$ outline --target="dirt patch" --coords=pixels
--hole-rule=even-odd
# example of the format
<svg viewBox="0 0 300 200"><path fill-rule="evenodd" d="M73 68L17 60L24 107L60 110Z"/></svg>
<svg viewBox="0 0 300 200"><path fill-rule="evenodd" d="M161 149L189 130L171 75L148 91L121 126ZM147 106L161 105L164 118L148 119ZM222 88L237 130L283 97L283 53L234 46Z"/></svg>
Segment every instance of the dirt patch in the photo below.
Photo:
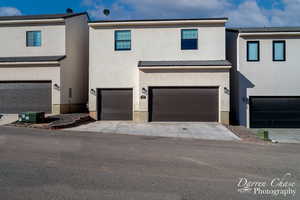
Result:
<svg viewBox="0 0 300 200"><path fill-rule="evenodd" d="M74 114L67 114L57 115L46 117L44 122L39 124L27 123L17 121L12 123L6 126L24 127L29 128L51 129L59 129L75 127L80 125L89 123L95 121L91 118L90 118L89 114L83 113L76 113Z"/></svg>
<svg viewBox="0 0 300 200"><path fill-rule="evenodd" d="M258 143L265 144L270 142L268 142L263 140L256 136L255 134L245 127L241 126L225 125L225 127L226 127L235 134L243 140L241 141L248 142Z"/></svg>

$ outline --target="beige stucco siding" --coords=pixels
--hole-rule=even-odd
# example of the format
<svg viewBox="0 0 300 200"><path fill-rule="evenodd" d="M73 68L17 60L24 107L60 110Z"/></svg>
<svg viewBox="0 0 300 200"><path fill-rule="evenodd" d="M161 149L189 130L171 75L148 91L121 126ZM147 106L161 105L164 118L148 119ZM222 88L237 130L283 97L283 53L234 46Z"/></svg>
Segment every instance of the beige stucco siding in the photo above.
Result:
<svg viewBox="0 0 300 200"><path fill-rule="evenodd" d="M0 36L1 34L0 41L0 53L1 57L11 57L34 56L46 56L65 55L65 25L44 25L28 26L30 25L25 26L15 25L16 26L10 25L12 26L0 26ZM42 43L41 47L26 47L26 31L41 31Z"/></svg>
<svg viewBox="0 0 300 200"><path fill-rule="evenodd" d="M29 81L47 80L52 81L52 87L55 83L59 86L59 90L52 88L52 97L53 113L81 112L86 108L86 104L88 100L88 51L89 53L88 43L89 31L88 33L87 15L83 14L70 17L57 19L40 21L35 24L27 20L14 22L10 21L0 25L0 57L36 57L59 56L66 56L62 61L52 62L51 67L48 61L44 62L40 62L42 66L40 66L35 62L27 64L20 62L14 66L14 63L1 63L0 70L0 81L10 80L15 81L31 80ZM26 31L41 31L41 47L26 47Z"/></svg>
<svg viewBox="0 0 300 200"><path fill-rule="evenodd" d="M299 53L300 41L300 37L274 37L266 38L262 37L254 38L246 38L240 37L240 48L239 53L241 58L238 70L245 75L247 79L256 86L248 90L270 90L276 93L284 92L287 93L289 92L294 94L296 90L300 95L299 80L299 74L300 70L299 65L299 56L296 55ZM286 61L282 62L274 62L272 56L273 55L272 44L273 40L286 40ZM247 54L246 56L247 48L247 41L260 41L260 62L247 62ZM289 81L284 81L285 78Z"/></svg>
<svg viewBox="0 0 300 200"><path fill-rule="evenodd" d="M82 15L66 19L66 57L62 62L61 60L62 65L61 82L62 86L61 97L62 104L79 104L86 105L88 100L88 50L89 52L88 43L88 37L89 37L87 21L87 15ZM69 91L70 87L72 90L72 97L69 96Z"/></svg>
<svg viewBox="0 0 300 200"><path fill-rule="evenodd" d="M240 57L239 61L238 70L240 72L239 87L240 109L239 113L240 119L240 123L248 127L250 126L250 108L248 102L244 100L249 98L251 96L300 96L299 79L300 68L299 67L299 56L295 55L299 52L300 40L300 36L280 36L267 36L245 37L240 37L239 42L239 53ZM273 40L286 40L286 61L280 62L273 62ZM260 41L260 62L247 62L247 41Z"/></svg>
<svg viewBox="0 0 300 200"><path fill-rule="evenodd" d="M134 110L140 109L139 102L139 81L142 77L139 77L138 62L144 60L148 61L179 60L225 60L225 30L224 25L207 24L203 25L199 25L179 26L162 26L136 27L132 26L119 28L114 28L108 27L100 28L90 27L90 53L89 86L90 90L98 88L134 88ZM198 29L198 50L181 50L181 29ZM131 30L132 49L129 51L115 51L114 42L115 30ZM91 112L96 112L96 95L89 92L89 108ZM173 81L176 82L175 76ZM221 83L216 84L221 86Z"/></svg>
<svg viewBox="0 0 300 200"><path fill-rule="evenodd" d="M237 124L249 127L250 125L250 112L249 97L254 96L300 96L299 80L299 76L300 71L298 58L300 42L300 37L298 32L284 32L286 33L276 32L236 33L229 31L227 33L227 46L232 48L227 48L227 54L228 58L233 64L232 76L234 79L234 90L231 90L235 100L232 107L234 115L234 119ZM273 61L273 40L284 40L286 43L286 61L281 61L279 62ZM247 41L259 41L260 45L260 60L257 62L247 62Z"/></svg>
<svg viewBox="0 0 300 200"><path fill-rule="evenodd" d="M139 90L136 94L135 98L139 99L139 105L137 111L148 111L148 99L140 99L140 96L143 95L142 88L150 89L148 87L163 86L194 87L219 87L219 110L229 112L229 94L224 93L224 88L229 88L229 70L202 70L204 69L196 70L198 69L190 70L184 70L140 70L139 75Z"/></svg>
<svg viewBox="0 0 300 200"><path fill-rule="evenodd" d="M0 81L51 81L52 83L52 103L53 105L57 105L61 104L60 95L60 91L53 88L54 83L55 84L60 85L60 67L53 67L55 66L48 67L42 66L44 67L37 67L39 66L31 67L22 67L18 66L20 67L1 67L0 70Z"/></svg>

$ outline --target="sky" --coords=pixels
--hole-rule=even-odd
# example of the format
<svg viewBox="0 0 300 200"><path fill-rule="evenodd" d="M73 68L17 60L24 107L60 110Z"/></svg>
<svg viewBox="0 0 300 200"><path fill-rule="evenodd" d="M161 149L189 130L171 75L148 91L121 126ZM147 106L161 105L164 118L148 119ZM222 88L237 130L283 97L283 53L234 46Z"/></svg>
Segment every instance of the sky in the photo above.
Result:
<svg viewBox="0 0 300 200"><path fill-rule="evenodd" d="M92 20L131 19L185 18L218 17L229 17L228 27L241 27L245 26L256 27L285 26L300 26L300 0L41 0L0 0L0 16L15 15L50 14L64 13L67 8L71 8L76 12L88 12ZM109 16L103 16L103 10L104 8L110 9L111 13Z"/></svg>

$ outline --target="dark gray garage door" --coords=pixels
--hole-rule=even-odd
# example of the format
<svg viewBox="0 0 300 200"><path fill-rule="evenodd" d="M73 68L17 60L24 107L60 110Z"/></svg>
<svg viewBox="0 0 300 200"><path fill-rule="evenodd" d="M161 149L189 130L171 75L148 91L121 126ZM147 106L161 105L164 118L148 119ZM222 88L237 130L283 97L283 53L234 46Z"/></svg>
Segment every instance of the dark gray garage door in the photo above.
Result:
<svg viewBox="0 0 300 200"><path fill-rule="evenodd" d="M193 121L214 122L218 121L219 104L218 97L218 88L151 88L150 91L149 107L150 119L152 121Z"/></svg>
<svg viewBox="0 0 300 200"><path fill-rule="evenodd" d="M250 127L253 128L300 128L300 97L250 97Z"/></svg>
<svg viewBox="0 0 300 200"><path fill-rule="evenodd" d="M14 114L22 112L33 111L42 111L48 113L52 113L51 92L51 82L49 81L47 82L0 82L0 113Z"/></svg>
<svg viewBox="0 0 300 200"><path fill-rule="evenodd" d="M98 89L97 93L98 95L97 99L98 115L98 119L101 120L132 120L133 100L133 96L132 89Z"/></svg>

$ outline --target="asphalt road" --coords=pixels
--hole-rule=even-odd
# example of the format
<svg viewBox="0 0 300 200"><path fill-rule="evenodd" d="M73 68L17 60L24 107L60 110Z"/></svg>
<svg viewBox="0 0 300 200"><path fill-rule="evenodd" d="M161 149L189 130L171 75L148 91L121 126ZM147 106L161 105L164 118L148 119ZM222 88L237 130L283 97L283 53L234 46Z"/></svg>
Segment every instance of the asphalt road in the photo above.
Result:
<svg viewBox="0 0 300 200"><path fill-rule="evenodd" d="M0 127L0 199L11 200L29 200L33 199L40 200L85 200L89 199L102 200L120 199L125 200L196 200L265 199L300 199L300 144L270 144L266 145L237 142L225 142L138 136L114 135L96 133L64 132L40 130ZM237 185L241 178L247 179L248 183L251 181L268 183L275 178L282 178L287 173L291 174L284 179L290 182L295 182L294 186L289 187L289 191L296 190L296 195L265 195L249 193L240 193ZM288 189L285 187L259 187L265 190L277 189Z"/></svg>

